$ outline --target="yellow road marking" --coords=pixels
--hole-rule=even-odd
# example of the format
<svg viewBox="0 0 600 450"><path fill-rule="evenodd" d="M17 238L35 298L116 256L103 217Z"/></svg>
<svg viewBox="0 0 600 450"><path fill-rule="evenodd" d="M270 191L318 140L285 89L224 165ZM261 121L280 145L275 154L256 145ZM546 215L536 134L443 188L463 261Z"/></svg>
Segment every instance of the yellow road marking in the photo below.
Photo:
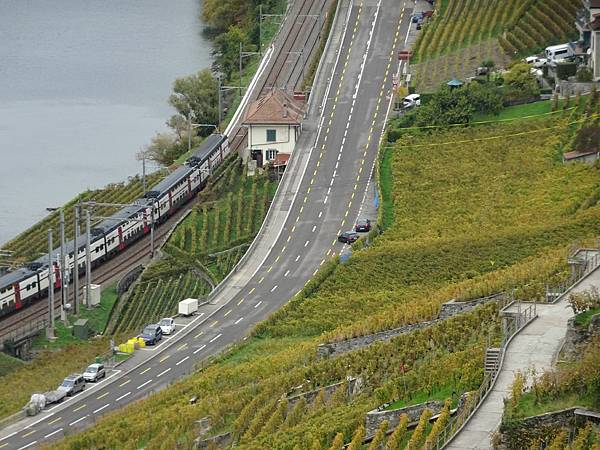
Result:
<svg viewBox="0 0 600 450"><path fill-rule="evenodd" d="M238 306L242 303L243 303L245 299L243 298L241 299L240 300L237 304Z"/></svg>
<svg viewBox="0 0 600 450"><path fill-rule="evenodd" d="M196 339L200 337L200 336L204 334L203 330L202 332L201 330L195 337Z"/></svg>
<svg viewBox="0 0 600 450"><path fill-rule="evenodd" d="M252 294L255 290L254 286L249 292L249 294Z"/></svg>
<svg viewBox="0 0 600 450"><path fill-rule="evenodd" d="M216 320L209 326L212 327L213 327L218 324L218 320Z"/></svg>
<svg viewBox="0 0 600 450"><path fill-rule="evenodd" d="M167 355L165 356L158 361L161 362L161 363L165 361L166 359L170 358L170 355Z"/></svg>
<svg viewBox="0 0 600 450"><path fill-rule="evenodd" d="M49 422L48 421L48 425L51 425L61 420L61 417L59 417Z"/></svg>
<svg viewBox="0 0 600 450"><path fill-rule="evenodd" d="M131 379L129 379L124 382L120 384L119 383L119 387L122 387L131 382Z"/></svg>
<svg viewBox="0 0 600 450"><path fill-rule="evenodd" d="M262 276L258 282L260 284L264 281L265 277L263 275L263 278Z"/></svg>
<svg viewBox="0 0 600 450"><path fill-rule="evenodd" d="M187 347L188 345L189 344L185 343L183 344L176 349L178 351L179 351Z"/></svg>
<svg viewBox="0 0 600 450"><path fill-rule="evenodd" d="M79 407L73 410L73 412L76 412L86 407L87 405L85 404L83 405L82 405Z"/></svg>
<svg viewBox="0 0 600 450"><path fill-rule="evenodd" d="M108 392L105 393L97 397L97 399L101 399L105 397L110 393Z"/></svg>
<svg viewBox="0 0 600 450"><path fill-rule="evenodd" d="M31 430L31 431L21 436L22 438L23 436L23 438L35 433L37 431L35 430Z"/></svg>
<svg viewBox="0 0 600 450"><path fill-rule="evenodd" d="M231 309L227 311L224 315L224 317L225 317L231 313L232 311ZM186 343L185 345L187 345Z"/></svg>

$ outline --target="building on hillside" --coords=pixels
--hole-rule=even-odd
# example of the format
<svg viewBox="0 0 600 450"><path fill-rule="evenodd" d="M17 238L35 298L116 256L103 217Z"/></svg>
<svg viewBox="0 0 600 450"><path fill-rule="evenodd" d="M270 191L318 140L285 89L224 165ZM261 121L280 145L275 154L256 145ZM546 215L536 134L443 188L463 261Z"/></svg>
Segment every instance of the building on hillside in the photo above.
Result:
<svg viewBox="0 0 600 450"><path fill-rule="evenodd" d="M248 130L248 153L244 155L245 159L249 157L257 161L257 166L261 167L268 163L272 165L277 161L279 165L288 159L294 149L302 128L301 122L304 112L303 104L293 98L281 90L272 90L251 104L244 117L243 124Z"/></svg>
<svg viewBox="0 0 600 450"><path fill-rule="evenodd" d="M580 34L580 38L578 44L586 51L588 58L588 64L592 71L594 81L600 81L600 0L582 0L583 8L578 14L576 18L575 24Z"/></svg>

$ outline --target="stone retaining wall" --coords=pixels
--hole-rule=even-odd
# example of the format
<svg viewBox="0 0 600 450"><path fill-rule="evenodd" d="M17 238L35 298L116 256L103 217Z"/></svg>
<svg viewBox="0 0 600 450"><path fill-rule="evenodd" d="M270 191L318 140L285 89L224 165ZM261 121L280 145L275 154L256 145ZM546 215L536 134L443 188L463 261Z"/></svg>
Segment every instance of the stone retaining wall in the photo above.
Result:
<svg viewBox="0 0 600 450"><path fill-rule="evenodd" d="M506 292L464 302L452 300L441 305L440 311L438 319L408 325L397 328L359 337L353 338L338 342L319 344L317 350L317 356L321 358L335 356L362 348L370 345L375 342L392 340L394 337L420 329L426 328L435 324L442 320L445 320L459 314L471 311L478 306L493 301L505 300L507 296Z"/></svg>
<svg viewBox="0 0 600 450"><path fill-rule="evenodd" d="M589 342L594 335L600 334L600 313L593 315L590 324L586 327L579 327L575 325L575 317L569 318L567 326L567 331L565 337L565 342L563 347L564 357L567 360L572 361L581 357L581 351Z"/></svg>
<svg viewBox="0 0 600 450"><path fill-rule="evenodd" d="M360 378L348 377L347 380L307 392L287 397L288 405L288 409L290 409L302 398L304 398L307 404L311 404L321 391L324 391L326 400L330 398L339 386L347 383L349 396L356 394L362 388L362 379Z"/></svg>
<svg viewBox="0 0 600 450"><path fill-rule="evenodd" d="M407 414L409 418L409 422L417 422L423 412L426 408L430 409L434 415L438 414L444 406L444 402L440 401L430 401L420 404L412 405L397 409L386 411L381 411L377 409L368 412L365 419L366 436L369 437L374 435L382 422L387 420L389 423L389 430L393 430L398 424L402 414Z"/></svg>
<svg viewBox="0 0 600 450"><path fill-rule="evenodd" d="M194 443L196 449L200 450L204 450L210 448L223 448L231 444L232 440L232 432L228 432L205 439L196 439Z"/></svg>

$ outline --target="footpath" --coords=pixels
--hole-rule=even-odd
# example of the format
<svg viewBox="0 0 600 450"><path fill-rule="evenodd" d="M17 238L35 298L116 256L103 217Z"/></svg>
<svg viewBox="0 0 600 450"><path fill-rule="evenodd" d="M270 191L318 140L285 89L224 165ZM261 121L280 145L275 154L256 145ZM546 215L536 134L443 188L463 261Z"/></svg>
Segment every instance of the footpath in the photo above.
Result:
<svg viewBox="0 0 600 450"><path fill-rule="evenodd" d="M461 431L448 445L447 449L491 449L491 434L499 428L504 408L504 398L509 397L509 393L516 371L526 371L533 368L539 373L552 367L556 357L561 348L566 333L568 320L573 316L573 312L566 299L569 293L574 293L586 291L593 287L600 288L600 267L594 270L576 284L555 304L537 304L538 317L513 338L506 350L504 361L495 384L485 400L474 415Z"/></svg>

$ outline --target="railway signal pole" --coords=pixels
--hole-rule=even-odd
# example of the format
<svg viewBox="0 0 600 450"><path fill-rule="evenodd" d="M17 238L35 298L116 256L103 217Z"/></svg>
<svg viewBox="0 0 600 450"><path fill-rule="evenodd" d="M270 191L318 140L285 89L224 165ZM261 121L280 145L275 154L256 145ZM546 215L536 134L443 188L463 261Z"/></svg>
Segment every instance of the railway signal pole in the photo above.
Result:
<svg viewBox="0 0 600 450"><path fill-rule="evenodd" d="M66 324L67 320L65 308L66 300L67 302L68 285L66 282L67 276L67 272L65 254L65 221L64 212L63 208L60 208L60 267L61 289L61 306L60 311L61 321Z"/></svg>
<svg viewBox="0 0 600 450"><path fill-rule="evenodd" d="M85 302L87 310L91 307L91 297L90 293L91 281L91 255L90 251L91 233L91 214L89 208L86 208L86 287Z"/></svg>
<svg viewBox="0 0 600 450"><path fill-rule="evenodd" d="M73 310L75 315L77 315L79 311L79 248L78 243L79 231L80 211L80 205L76 205L74 212L74 266L73 272L74 280L74 303Z"/></svg>
<svg viewBox="0 0 600 450"><path fill-rule="evenodd" d="M52 229L48 229L48 317L49 320L48 325L46 332L47 339L54 339L54 296L53 273L53 242Z"/></svg>

